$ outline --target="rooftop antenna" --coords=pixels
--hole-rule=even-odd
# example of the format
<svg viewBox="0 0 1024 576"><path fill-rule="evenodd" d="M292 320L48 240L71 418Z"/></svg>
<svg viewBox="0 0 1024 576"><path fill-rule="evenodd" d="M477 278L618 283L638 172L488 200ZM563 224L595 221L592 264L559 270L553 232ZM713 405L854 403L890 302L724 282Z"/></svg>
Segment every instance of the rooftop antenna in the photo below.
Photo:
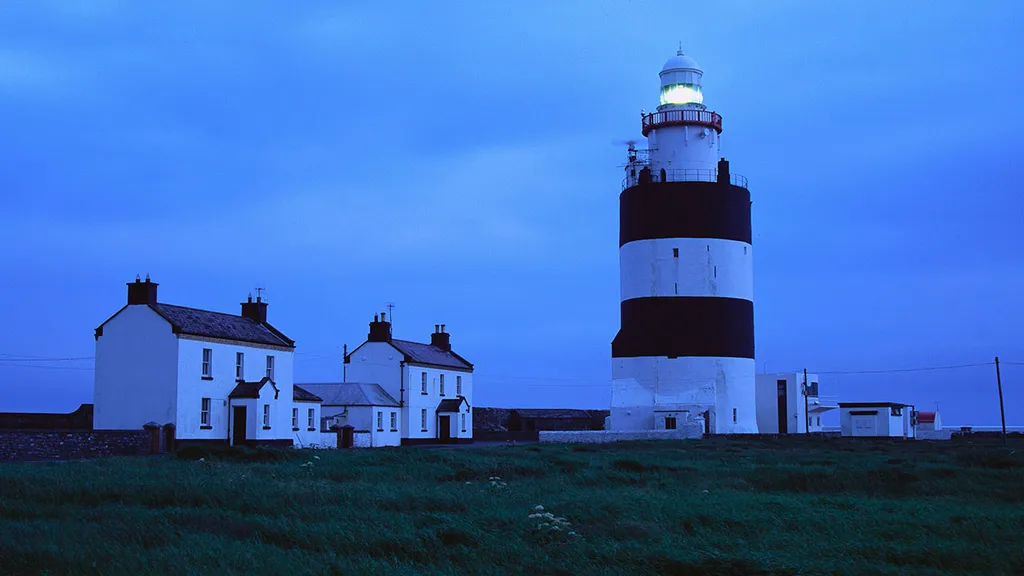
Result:
<svg viewBox="0 0 1024 576"><path fill-rule="evenodd" d="M265 288L257 284L255 288L257 295L257 299L258 301L262 301L262 294L264 290L265 292Z"/></svg>
<svg viewBox="0 0 1024 576"><path fill-rule="evenodd" d="M393 333L394 320L393 315L393 310L396 305L392 302L387 302L386 307L388 310L388 314L391 319L391 323L390 328Z"/></svg>

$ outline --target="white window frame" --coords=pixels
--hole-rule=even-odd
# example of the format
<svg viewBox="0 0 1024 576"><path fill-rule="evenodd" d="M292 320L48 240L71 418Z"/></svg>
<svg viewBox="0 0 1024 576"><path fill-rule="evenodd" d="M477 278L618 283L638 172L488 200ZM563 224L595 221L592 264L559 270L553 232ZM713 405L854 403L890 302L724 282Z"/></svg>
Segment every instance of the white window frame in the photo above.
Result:
<svg viewBox="0 0 1024 576"><path fill-rule="evenodd" d="M427 374L425 371L421 373L421 394L428 394L427 383Z"/></svg>
<svg viewBox="0 0 1024 576"><path fill-rule="evenodd" d="M377 413L377 431L383 431L383 411L378 410Z"/></svg>
<svg viewBox="0 0 1024 576"><path fill-rule="evenodd" d="M457 397L462 395L462 376L457 374L456 379L456 393Z"/></svg>
<svg viewBox="0 0 1024 576"><path fill-rule="evenodd" d="M244 352L236 352L236 380L244 380Z"/></svg>
<svg viewBox="0 0 1024 576"><path fill-rule="evenodd" d="M211 409L212 403L211 398L201 398L201 426L211 426Z"/></svg>
<svg viewBox="0 0 1024 576"><path fill-rule="evenodd" d="M275 371L275 357L272 355L267 355L266 370L266 375L271 381L275 381L274 373Z"/></svg>
<svg viewBox="0 0 1024 576"><path fill-rule="evenodd" d="M293 408L292 411L292 425L293 429L298 429L298 408Z"/></svg>
<svg viewBox="0 0 1024 576"><path fill-rule="evenodd" d="M264 404L263 417L263 424L264 428L270 428L271 424L270 415L270 404Z"/></svg>
<svg viewBox="0 0 1024 576"><path fill-rule="evenodd" d="M213 350L210 348L202 348L202 376L206 378L212 378L212 354Z"/></svg>
<svg viewBox="0 0 1024 576"><path fill-rule="evenodd" d="M390 429L393 431L397 430L397 414L395 411L391 411L393 412L390 412Z"/></svg>
<svg viewBox="0 0 1024 576"><path fill-rule="evenodd" d="M425 409L421 409L421 425L422 431L426 431L428 430L427 425L427 409L423 408Z"/></svg>
<svg viewBox="0 0 1024 576"><path fill-rule="evenodd" d="M464 413L462 414L461 415L461 422L462 432L466 432L466 414Z"/></svg>
<svg viewBox="0 0 1024 576"><path fill-rule="evenodd" d="M308 428L312 429L315 428L315 423L316 417L315 412L315 408L308 408Z"/></svg>
<svg viewBox="0 0 1024 576"><path fill-rule="evenodd" d="M442 372L439 376L439 391L441 396L445 396L445 383L444 376L445 376Z"/></svg>

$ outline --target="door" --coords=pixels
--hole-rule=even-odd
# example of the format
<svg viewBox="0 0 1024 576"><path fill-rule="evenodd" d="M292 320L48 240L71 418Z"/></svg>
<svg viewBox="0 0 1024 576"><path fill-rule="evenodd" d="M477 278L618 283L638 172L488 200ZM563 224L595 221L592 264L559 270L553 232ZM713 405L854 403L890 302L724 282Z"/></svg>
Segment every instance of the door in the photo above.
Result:
<svg viewBox="0 0 1024 576"><path fill-rule="evenodd" d="M869 437L877 435L877 416L859 415L851 416L852 437L853 436Z"/></svg>
<svg viewBox="0 0 1024 576"><path fill-rule="evenodd" d="M778 434L788 434L788 409L787 384L787 380L777 380L777 407L778 429Z"/></svg>
<svg viewBox="0 0 1024 576"><path fill-rule="evenodd" d="M451 436L451 416L447 415L439 416L439 437L442 441L446 441L450 440Z"/></svg>
<svg viewBox="0 0 1024 576"><path fill-rule="evenodd" d="M233 406L233 429L232 433L233 445L243 445L246 441L247 417L247 411L245 406Z"/></svg>

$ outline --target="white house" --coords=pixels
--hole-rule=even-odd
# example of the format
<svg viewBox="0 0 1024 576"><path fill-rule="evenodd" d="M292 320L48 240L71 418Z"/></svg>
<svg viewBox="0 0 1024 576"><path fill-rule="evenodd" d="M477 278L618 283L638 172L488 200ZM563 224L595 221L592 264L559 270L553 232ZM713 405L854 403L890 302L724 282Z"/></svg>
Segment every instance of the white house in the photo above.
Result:
<svg viewBox="0 0 1024 576"><path fill-rule="evenodd" d="M345 383L302 383L300 387L322 399L321 407L322 423L320 427L321 432L335 434L332 430L334 426L352 426L355 434L366 434L369 438L368 447L400 446L401 442L401 423L399 403L378 384L347 382Z"/></svg>
<svg viewBox="0 0 1024 576"><path fill-rule="evenodd" d="M402 445L433 443L472 443L472 383L473 365L453 351L444 325L436 325L429 344L391 338L391 325L382 313L371 322L367 340L345 356L346 380L379 384L399 405L399 427Z"/></svg>
<svg viewBox="0 0 1024 576"><path fill-rule="evenodd" d="M283 445L289 446L319 436L318 426L308 426L309 422L319 423L319 397L293 388L293 366L294 342L267 322L267 303L260 298L242 303L240 316L161 303L157 298L157 285L148 278L128 284L128 303L95 330L94 429L141 429L145 423L173 424L177 441Z"/></svg>
<svg viewBox="0 0 1024 576"><path fill-rule="evenodd" d="M787 434L817 432L823 431L822 418L823 414L838 407L833 398L819 395L819 380L816 374L798 373L756 374L757 427L761 434Z"/></svg>
<svg viewBox="0 0 1024 576"><path fill-rule="evenodd" d="M883 437L916 438L916 413L912 405L888 402L839 402L841 435L845 437Z"/></svg>

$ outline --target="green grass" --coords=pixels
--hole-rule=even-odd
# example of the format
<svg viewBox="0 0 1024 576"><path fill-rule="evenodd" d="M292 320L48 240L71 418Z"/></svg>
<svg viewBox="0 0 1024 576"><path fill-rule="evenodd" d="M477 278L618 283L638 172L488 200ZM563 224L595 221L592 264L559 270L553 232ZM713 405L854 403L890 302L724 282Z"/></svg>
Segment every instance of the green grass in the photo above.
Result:
<svg viewBox="0 0 1024 576"><path fill-rule="evenodd" d="M118 458L85 462L4 464L0 469L0 573L5 574L458 574L704 574L720 576L756 574L1024 574L1024 452L994 444L853 442L838 440L741 441L717 438L702 441L563 446L272 452L253 450L204 455L183 452L179 458ZM537 530L542 518L528 518L538 504L569 523L563 531Z"/></svg>

